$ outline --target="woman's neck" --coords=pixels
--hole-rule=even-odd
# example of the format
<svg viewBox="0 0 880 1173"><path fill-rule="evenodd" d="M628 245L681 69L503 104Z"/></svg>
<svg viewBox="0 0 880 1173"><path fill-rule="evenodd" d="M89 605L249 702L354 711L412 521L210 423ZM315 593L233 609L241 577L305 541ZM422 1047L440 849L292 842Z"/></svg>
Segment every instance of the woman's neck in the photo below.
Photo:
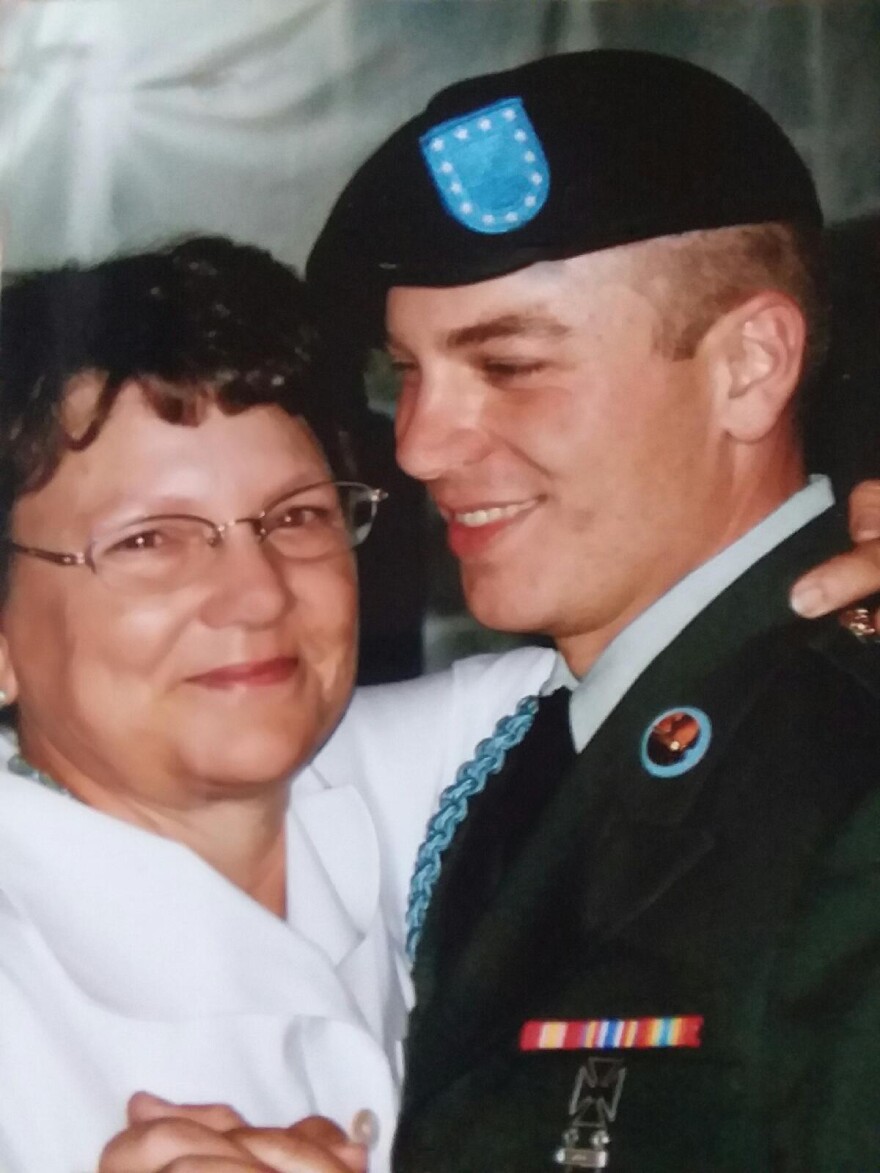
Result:
<svg viewBox="0 0 880 1173"><path fill-rule="evenodd" d="M286 916L286 815L289 798L289 781L254 788L252 793L223 794L223 787L206 788L203 802L192 799L184 805L130 789L98 783L66 761L46 753L24 737L20 751L27 762L67 790L72 797L105 814L164 837L189 848L223 876L277 916Z"/></svg>
<svg viewBox="0 0 880 1173"><path fill-rule="evenodd" d="M283 802L267 804L264 798L216 800L197 810L173 811L127 807L112 809L94 802L93 806L180 843L189 848L226 878L274 914L283 918L286 914L286 850L285 817L287 802L287 786L283 791Z"/></svg>

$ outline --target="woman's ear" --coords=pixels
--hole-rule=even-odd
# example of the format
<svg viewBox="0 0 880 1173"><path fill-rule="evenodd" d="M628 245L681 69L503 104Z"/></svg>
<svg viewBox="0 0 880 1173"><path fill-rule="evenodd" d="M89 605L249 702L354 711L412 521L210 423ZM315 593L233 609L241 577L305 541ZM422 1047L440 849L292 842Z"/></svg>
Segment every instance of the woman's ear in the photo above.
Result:
<svg viewBox="0 0 880 1173"><path fill-rule="evenodd" d="M18 686L17 677L13 667L5 628L4 615L0 611L0 709L15 702L18 696Z"/></svg>
<svg viewBox="0 0 880 1173"><path fill-rule="evenodd" d="M802 311L793 300L781 292L770 290L754 295L720 317L705 334L698 349L707 366L717 405L719 423L731 438L746 443L758 442L769 434L787 411L800 380L806 341L806 325Z"/></svg>

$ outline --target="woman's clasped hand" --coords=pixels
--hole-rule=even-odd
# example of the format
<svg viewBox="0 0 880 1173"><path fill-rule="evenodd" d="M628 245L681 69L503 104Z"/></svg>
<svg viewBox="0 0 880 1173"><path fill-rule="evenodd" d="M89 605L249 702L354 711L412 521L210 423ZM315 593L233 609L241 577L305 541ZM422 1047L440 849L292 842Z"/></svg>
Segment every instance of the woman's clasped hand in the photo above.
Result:
<svg viewBox="0 0 880 1173"><path fill-rule="evenodd" d="M97 1173L367 1173L367 1149L349 1138L340 1128L324 1117L309 1117L286 1129L252 1129L234 1109L226 1105L176 1106L144 1093L137 1093L128 1104L129 1127L112 1140L103 1153Z"/></svg>

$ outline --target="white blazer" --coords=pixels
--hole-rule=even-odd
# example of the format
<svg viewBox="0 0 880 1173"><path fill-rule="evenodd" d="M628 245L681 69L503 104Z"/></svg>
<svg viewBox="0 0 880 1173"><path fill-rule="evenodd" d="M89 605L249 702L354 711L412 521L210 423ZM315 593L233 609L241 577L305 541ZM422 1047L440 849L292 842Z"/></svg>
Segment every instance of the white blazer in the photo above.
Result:
<svg viewBox="0 0 880 1173"><path fill-rule="evenodd" d="M556 664L556 652L545 648L527 647L499 655L482 655L460 660L446 671L401 683L359 689L340 727L313 762L309 772L328 786L353 783L368 805L380 846L382 873L381 898L390 934L400 950L404 939L404 918L413 863L428 820L436 809L443 789L454 781L458 768L471 759L478 742L490 736L499 718L512 713L523 696L538 693Z"/></svg>
<svg viewBox="0 0 880 1173"><path fill-rule="evenodd" d="M378 1142L371 1156L371 1173L388 1170L409 988L401 947L403 912L414 854L439 793L494 722L549 674L553 653L533 650L469 661L449 672L408 684L364 689L324 750L295 780L288 819L288 922L277 919L181 845L118 821L1 769L13 748L0 742L0 1173L93 1173L103 1144L124 1125L125 1100L138 1088L181 1102L228 1101L255 1124L283 1126L316 1111L347 1125L359 1110L369 1107L379 1120Z"/></svg>
<svg viewBox="0 0 880 1173"><path fill-rule="evenodd" d="M316 1111L348 1124L359 1109L372 1108L381 1123L371 1168L386 1170L395 1114L398 1076L388 1058L398 1053L407 1010L380 914L377 842L365 804L351 787L320 789L304 785L292 804L289 827L293 924L284 924L184 847L111 818L5 771L0 778L0 1169L5 1173L94 1173L103 1144L124 1125L125 1100L139 1088L182 1102L229 1101L255 1124L284 1125Z"/></svg>

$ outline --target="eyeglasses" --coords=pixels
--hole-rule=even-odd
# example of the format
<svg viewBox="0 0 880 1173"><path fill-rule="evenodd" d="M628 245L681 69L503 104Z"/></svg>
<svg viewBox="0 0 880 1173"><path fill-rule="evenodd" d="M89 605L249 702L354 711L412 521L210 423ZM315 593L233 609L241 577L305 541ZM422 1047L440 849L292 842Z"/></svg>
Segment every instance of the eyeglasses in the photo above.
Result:
<svg viewBox="0 0 880 1173"><path fill-rule="evenodd" d="M215 553L222 545L229 530L238 525L249 525L258 543L266 543L284 560L308 562L330 557L360 545L369 534L380 502L387 498L387 492L359 482L325 482L310 485L284 496L256 516L233 519L220 524L193 515L173 514L146 517L94 538L81 553L63 553L7 541L13 551L64 566L87 566L109 587L126 593L158 593L179 588L210 572Z"/></svg>

